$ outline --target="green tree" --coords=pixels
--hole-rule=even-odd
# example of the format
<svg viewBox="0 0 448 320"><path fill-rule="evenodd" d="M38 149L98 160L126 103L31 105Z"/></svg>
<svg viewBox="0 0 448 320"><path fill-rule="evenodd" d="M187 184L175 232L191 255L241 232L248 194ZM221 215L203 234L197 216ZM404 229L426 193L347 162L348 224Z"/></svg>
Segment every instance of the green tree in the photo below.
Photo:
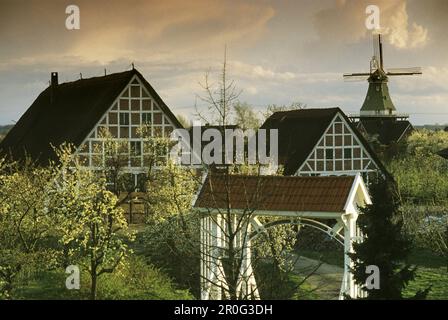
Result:
<svg viewBox="0 0 448 320"><path fill-rule="evenodd" d="M247 103L238 102L234 105L235 119L235 124L244 130L249 129L253 129L255 130L259 128L261 124L259 118L257 114L254 110L252 106Z"/></svg>
<svg viewBox="0 0 448 320"><path fill-rule="evenodd" d="M420 130L415 130L407 139L406 144L407 154L434 154L439 151L447 147L448 147L448 132L441 130L433 131L425 129Z"/></svg>
<svg viewBox="0 0 448 320"><path fill-rule="evenodd" d="M372 200L372 204L360 209L362 214L358 217L358 225L364 236L364 241L354 244L354 253L350 254L354 262L353 272L355 281L368 295L367 299L403 299L402 292L408 284L415 276L416 268L406 264L406 259L412 248L412 243L408 237L402 231L402 222L399 207L400 205L398 191L393 183L381 179L371 184L370 189ZM369 276L366 272L368 265L374 265L379 268L380 276L380 289L370 289L365 286L366 281ZM427 291L425 292L418 292L414 298L425 298Z"/></svg>
<svg viewBox="0 0 448 320"><path fill-rule="evenodd" d="M191 212L192 208L192 199L198 188L199 184L198 178L195 171L191 169L179 166L171 161L167 161L166 165L160 166L158 170L154 170L150 175L147 185L146 199L149 206L148 214L146 218L148 223L158 223L163 221L174 215L178 215L182 218Z"/></svg>
<svg viewBox="0 0 448 320"><path fill-rule="evenodd" d="M46 168L35 167L29 160L22 164L14 163L8 163L0 158L0 296L7 298L12 298L20 276L26 276L42 268L49 268L55 265L57 255L54 249L45 245L46 241L51 238L55 214L54 208L55 198L53 192L54 168L50 166Z"/></svg>
<svg viewBox="0 0 448 320"><path fill-rule="evenodd" d="M58 216L58 224L57 228L62 244L69 247L68 255L71 262L82 265L89 273L91 281L90 299L96 299L98 281L101 275L115 272L119 266L125 263L125 258L130 252L127 243L133 240L133 233L129 232L127 223L122 209L118 204L118 197L106 188L106 179L103 173L83 169L76 160L72 161L71 147L65 146L58 150L60 170L61 174L57 182L58 187L55 192L59 201L57 208Z"/></svg>
<svg viewBox="0 0 448 320"><path fill-rule="evenodd" d="M447 200L448 188L448 161L435 153L448 146L448 132L425 130L415 130L404 143L399 154L388 163L388 167L398 184L403 202L403 211L404 225L406 229L414 239L416 246L430 250L443 257L448 257L448 204Z"/></svg>
<svg viewBox="0 0 448 320"><path fill-rule="evenodd" d="M290 111L295 110L300 110L308 108L306 107L308 106L304 103L300 102L294 102L289 105L280 105L272 104L267 106L266 110L263 115L264 115L265 120L270 117L270 116L276 112Z"/></svg>
<svg viewBox="0 0 448 320"><path fill-rule="evenodd" d="M143 242L145 249L150 255L152 261L170 273L182 287L189 288L199 297L199 292L198 288L199 280L198 270L200 250L199 243L200 223L199 216L192 210L192 200L199 186L198 178L195 172L189 168L181 167L169 161L151 173L147 185L145 199L148 209L146 220L146 229L144 233Z"/></svg>

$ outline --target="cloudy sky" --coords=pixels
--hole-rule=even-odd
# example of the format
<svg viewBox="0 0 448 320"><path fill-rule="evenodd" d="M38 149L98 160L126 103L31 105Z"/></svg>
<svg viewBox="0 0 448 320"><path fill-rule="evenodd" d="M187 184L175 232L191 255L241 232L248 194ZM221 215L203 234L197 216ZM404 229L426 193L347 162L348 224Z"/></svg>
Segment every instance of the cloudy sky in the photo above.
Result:
<svg viewBox="0 0 448 320"><path fill-rule="evenodd" d="M225 44L228 50L229 74L243 92L239 99L253 105L262 112L268 104L287 104L300 101L311 107L323 107L338 106L348 113L358 112L366 94L367 82L344 82L341 75L346 72L368 71L372 48L371 34L365 27L366 5L377 4L381 10L381 25L385 38L385 67L405 67L422 66L424 76L393 78L390 83L391 96L399 112L410 113L413 124L448 123L448 0L301 0L130 0L122 1L88 0L0 0L0 124L14 124L48 83L50 71L58 71L60 82L77 80L81 72L84 78L103 74L106 67L108 73L128 70L132 61L176 114L192 117L196 94L201 94L199 83L208 69L215 73L219 71ZM66 6L76 4L80 7L81 30L66 30Z"/></svg>

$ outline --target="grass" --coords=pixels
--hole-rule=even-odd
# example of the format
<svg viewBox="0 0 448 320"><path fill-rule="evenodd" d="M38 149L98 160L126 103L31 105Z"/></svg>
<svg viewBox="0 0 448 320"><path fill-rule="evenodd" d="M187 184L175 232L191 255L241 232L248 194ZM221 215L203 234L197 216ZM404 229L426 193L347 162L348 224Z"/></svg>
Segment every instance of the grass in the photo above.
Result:
<svg viewBox="0 0 448 320"><path fill-rule="evenodd" d="M146 262L143 257L145 253L141 245L137 241L134 245L134 249L137 254L132 255L127 267L114 274L105 274L100 278L98 290L98 299L131 299L135 300L148 299L191 299L195 298L186 290L180 290L165 273ZM81 273L81 290L68 290L65 286L66 275L63 269L38 273L31 281L20 286L14 293L14 298L19 299L66 300L78 300L89 299L90 277L85 271ZM409 283L404 293L404 297L412 297L417 291L432 287L426 299L448 299L448 278L447 261L427 250L415 249L409 257L408 262L418 267L415 279ZM288 278L279 283L278 279L271 279L274 291L277 291L278 297L272 296L271 298L302 300L308 300L319 299L319 291L309 280L297 287L303 279L303 275L293 274L288 274ZM299 249L296 253L302 256L336 266L343 267L343 254L341 250L330 250L316 251L304 249ZM262 268L266 276L273 276L268 268Z"/></svg>
<svg viewBox="0 0 448 320"><path fill-rule="evenodd" d="M442 257L438 256L427 250L417 249L409 256L409 263L417 266L416 278L409 284L404 293L405 296L409 297L419 290L424 290L429 287L432 287L426 299L433 300L448 300L448 261Z"/></svg>
<svg viewBox="0 0 448 320"><path fill-rule="evenodd" d="M116 300L120 299L129 300L189 300L194 297L186 290L180 290L172 283L171 279L164 274L159 270L148 264L142 259L136 256L132 257L127 266L112 274L103 274L100 278L98 284L98 299L111 300ZM15 299L46 300L80 300L89 299L90 287L90 278L87 272L81 272L80 281L80 290L68 290L65 286L66 277L69 276L62 270L55 270L38 273L33 280L23 284L15 291L13 296Z"/></svg>
<svg viewBox="0 0 448 320"><path fill-rule="evenodd" d="M344 255L342 250L318 251L311 250L307 249L297 249L296 254L312 259L324 262L325 263L342 267L344 266Z"/></svg>
<svg viewBox="0 0 448 320"><path fill-rule="evenodd" d="M76 290L67 290L65 287L65 276L63 272L51 271L38 273L35 278L26 283L22 284L19 288L14 291L13 296L14 299L41 300L75 300L83 298L81 292Z"/></svg>
<svg viewBox="0 0 448 320"><path fill-rule="evenodd" d="M292 298L292 300L316 300L320 298L318 293L317 292L317 288L312 285L308 282L300 283L305 279L301 276L293 274L290 274L289 277L290 281L294 283L297 286L299 286L297 290L294 294Z"/></svg>
<svg viewBox="0 0 448 320"><path fill-rule="evenodd" d="M415 249L409 257L408 262L413 265L417 266L416 278L410 282L404 293L404 297L411 297L419 290L424 290L429 287L432 287L426 299L433 300L448 299L448 271L447 267L448 261L445 259L436 255L428 250L419 249ZM318 252L310 250L300 250L296 253L309 258L319 260L326 263L343 267L343 259L342 252L331 250L333 251L324 251Z"/></svg>
<svg viewBox="0 0 448 320"><path fill-rule="evenodd" d="M432 268L418 267L416 274L416 279L409 284L404 293L404 297L411 297L419 290L424 290L429 287L432 287L427 297L428 300L448 300L448 274L445 268Z"/></svg>

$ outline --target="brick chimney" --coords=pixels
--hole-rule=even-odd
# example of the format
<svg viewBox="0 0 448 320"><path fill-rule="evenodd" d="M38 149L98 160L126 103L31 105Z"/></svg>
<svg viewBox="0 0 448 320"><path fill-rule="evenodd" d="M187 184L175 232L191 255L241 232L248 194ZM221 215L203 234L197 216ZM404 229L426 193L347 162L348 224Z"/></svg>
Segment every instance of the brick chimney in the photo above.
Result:
<svg viewBox="0 0 448 320"><path fill-rule="evenodd" d="M56 91L58 84L58 73L56 72L51 72L50 90L51 95L50 100L51 98L51 104L54 100L55 102L56 95Z"/></svg>
<svg viewBox="0 0 448 320"><path fill-rule="evenodd" d="M58 84L58 73L56 72L52 72L51 75L51 83L52 87L55 86L59 85Z"/></svg>

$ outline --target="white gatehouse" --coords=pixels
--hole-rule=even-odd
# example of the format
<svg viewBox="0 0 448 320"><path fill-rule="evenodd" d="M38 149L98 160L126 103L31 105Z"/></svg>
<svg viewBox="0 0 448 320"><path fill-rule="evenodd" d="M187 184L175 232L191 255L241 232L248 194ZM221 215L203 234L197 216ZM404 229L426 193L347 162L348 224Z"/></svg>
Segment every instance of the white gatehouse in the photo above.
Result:
<svg viewBox="0 0 448 320"><path fill-rule="evenodd" d="M354 298L362 293L356 284L350 271L353 264L348 254L353 252L353 243L362 240L356 223L359 213L359 208L372 203L361 175L351 176L325 177L257 176L217 174L209 174L205 180L194 205L202 214L201 225L201 300L231 298L230 293L237 294L232 298L247 299L256 299L260 298L251 262L251 241L258 235L267 229L280 224L293 224L313 227L325 233L344 246L344 271L339 298L343 300L344 294ZM226 269L226 262L238 260L237 266L238 274L230 274ZM260 217L276 217L271 222L264 224L260 223Z"/></svg>

